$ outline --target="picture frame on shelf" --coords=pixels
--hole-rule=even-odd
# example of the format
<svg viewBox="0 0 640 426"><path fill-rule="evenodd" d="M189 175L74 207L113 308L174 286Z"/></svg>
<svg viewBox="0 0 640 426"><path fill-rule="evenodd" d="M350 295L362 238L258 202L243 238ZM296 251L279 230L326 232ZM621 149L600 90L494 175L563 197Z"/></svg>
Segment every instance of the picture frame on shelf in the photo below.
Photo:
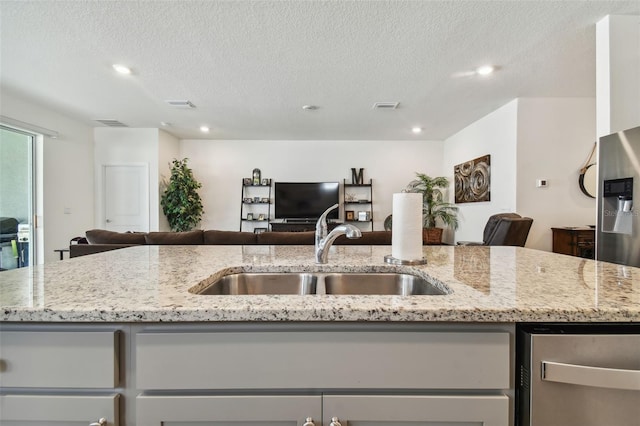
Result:
<svg viewBox="0 0 640 426"><path fill-rule="evenodd" d="M368 211L359 211L358 214L358 221L369 221L370 219L370 212Z"/></svg>
<svg viewBox="0 0 640 426"><path fill-rule="evenodd" d="M262 185L265 186L269 186L271 183L271 179L265 178L263 178L261 182Z"/></svg>
<svg viewBox="0 0 640 426"><path fill-rule="evenodd" d="M259 234L265 232L267 232L267 228L263 227L258 227L254 228L254 234Z"/></svg>
<svg viewBox="0 0 640 426"><path fill-rule="evenodd" d="M263 221L265 220L265 215L263 214L259 214L258 219L258 220Z"/></svg>
<svg viewBox="0 0 640 426"><path fill-rule="evenodd" d="M355 219L355 211L349 210L345 210L345 220L350 221L354 221Z"/></svg>
<svg viewBox="0 0 640 426"><path fill-rule="evenodd" d="M247 198L243 198L243 202L248 204L253 203L253 199L248 197Z"/></svg>
<svg viewBox="0 0 640 426"><path fill-rule="evenodd" d="M247 213L247 220L254 220L253 213Z"/></svg>
<svg viewBox="0 0 640 426"><path fill-rule="evenodd" d="M259 203L260 201L260 197L257 196L253 198L253 202L255 203Z"/></svg>
<svg viewBox="0 0 640 426"><path fill-rule="evenodd" d="M252 179L250 178L243 178L243 185L248 186L252 184Z"/></svg>
<svg viewBox="0 0 640 426"><path fill-rule="evenodd" d="M270 199L268 197L264 197L262 198L261 198L260 202L263 203L269 203Z"/></svg>

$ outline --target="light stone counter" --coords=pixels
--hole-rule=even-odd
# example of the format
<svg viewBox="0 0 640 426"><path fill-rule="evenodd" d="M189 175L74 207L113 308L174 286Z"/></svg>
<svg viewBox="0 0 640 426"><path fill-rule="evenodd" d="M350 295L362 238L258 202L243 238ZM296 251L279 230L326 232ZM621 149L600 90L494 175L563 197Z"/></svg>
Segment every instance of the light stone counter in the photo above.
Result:
<svg viewBox="0 0 640 426"><path fill-rule="evenodd" d="M428 246L423 248L428 265L416 267L393 266L384 263L383 258L390 253L390 246L333 246L327 265L314 265L313 246L140 246L76 258L18 270L0 272L0 292L1 320L8 322L161 322L270 321L401 321L510 323L531 321L612 322L640 321L640 269L516 247L472 247ZM341 296L315 295L297 296L199 296L187 291L192 287L209 283L223 275L239 271L254 272L327 272L344 271L375 272L396 271L416 274L447 288L451 293L443 296Z"/></svg>

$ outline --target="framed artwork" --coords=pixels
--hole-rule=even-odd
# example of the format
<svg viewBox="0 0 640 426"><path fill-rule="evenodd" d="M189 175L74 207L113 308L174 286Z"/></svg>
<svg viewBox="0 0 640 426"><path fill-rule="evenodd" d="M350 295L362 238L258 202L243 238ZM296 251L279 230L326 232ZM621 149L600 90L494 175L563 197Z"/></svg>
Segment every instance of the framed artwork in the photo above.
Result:
<svg viewBox="0 0 640 426"><path fill-rule="evenodd" d="M354 221L355 219L355 212L350 210L346 210L345 213L345 220L350 221Z"/></svg>
<svg viewBox="0 0 640 426"><path fill-rule="evenodd" d="M490 155L486 155L454 166L455 203L464 203L490 201Z"/></svg>

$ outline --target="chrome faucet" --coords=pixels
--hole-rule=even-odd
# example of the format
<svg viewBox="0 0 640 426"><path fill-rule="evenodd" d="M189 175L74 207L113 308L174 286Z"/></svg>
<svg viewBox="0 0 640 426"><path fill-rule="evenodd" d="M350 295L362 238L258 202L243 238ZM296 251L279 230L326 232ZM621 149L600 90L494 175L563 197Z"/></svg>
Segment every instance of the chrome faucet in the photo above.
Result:
<svg viewBox="0 0 640 426"><path fill-rule="evenodd" d="M339 204L335 204L324 211L316 223L315 242L315 262L319 264L326 264L328 261L328 253L331 246L337 237L344 234L348 238L352 239L361 237L362 235L360 229L350 224L345 224L337 226L332 231L328 233L328 230L326 218L329 212L339 207Z"/></svg>

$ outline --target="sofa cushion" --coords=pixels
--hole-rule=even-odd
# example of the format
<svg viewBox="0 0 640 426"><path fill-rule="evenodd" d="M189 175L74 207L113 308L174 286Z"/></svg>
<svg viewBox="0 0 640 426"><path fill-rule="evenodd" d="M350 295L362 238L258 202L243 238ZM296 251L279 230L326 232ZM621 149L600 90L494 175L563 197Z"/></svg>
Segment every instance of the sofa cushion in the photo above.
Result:
<svg viewBox="0 0 640 426"><path fill-rule="evenodd" d="M252 245L257 243L257 234L250 232L229 231L213 230L204 231L204 244L211 245Z"/></svg>
<svg viewBox="0 0 640 426"><path fill-rule="evenodd" d="M257 243L263 245L313 245L315 242L315 231L305 231L303 232L264 232L257 235Z"/></svg>
<svg viewBox="0 0 640 426"><path fill-rule="evenodd" d="M339 245L392 245L392 235L391 231L372 231L368 232L362 232L362 238L349 239L345 235L341 235L336 239L334 244Z"/></svg>
<svg viewBox="0 0 640 426"><path fill-rule="evenodd" d="M86 231L86 237L90 245L91 244L146 244L145 237L145 233L131 232L118 232L96 229Z"/></svg>
<svg viewBox="0 0 640 426"><path fill-rule="evenodd" d="M145 237L147 244L152 245L202 245L204 241L203 238L203 230L194 230L196 231L174 232L149 232Z"/></svg>

